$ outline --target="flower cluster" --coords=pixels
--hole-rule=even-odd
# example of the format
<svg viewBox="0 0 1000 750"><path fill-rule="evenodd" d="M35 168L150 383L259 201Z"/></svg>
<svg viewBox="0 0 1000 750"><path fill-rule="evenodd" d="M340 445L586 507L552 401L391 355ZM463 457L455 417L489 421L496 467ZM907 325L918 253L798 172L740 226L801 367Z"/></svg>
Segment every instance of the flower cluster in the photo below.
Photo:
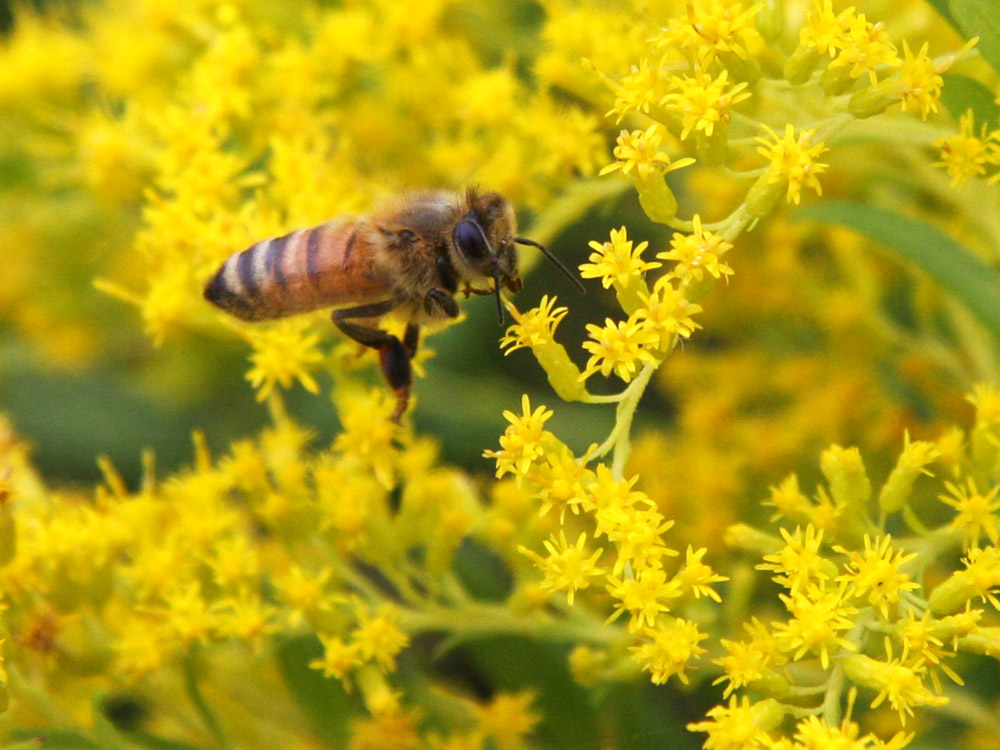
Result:
<svg viewBox="0 0 1000 750"><path fill-rule="evenodd" d="M904 725L919 707L947 705L942 677L963 686L956 658L962 653L1000 655L995 649L984 648L994 629L983 624L1000 606L1000 559L994 527L1000 505L991 499L1000 483L995 451L985 457L972 446L995 443L1000 433L984 414L998 398L995 389L980 386L972 400L981 407L976 426L958 453L946 454L933 442L907 440L895 467L876 493L857 450L834 446L823 454L820 465L826 481L811 499L801 493L795 476L772 488L770 503L778 510L774 519L796 524L794 530L780 525L781 539L745 525L732 526L726 538L731 546L764 556L757 568L769 572L785 592L779 596L788 618L746 628L748 639L721 642L726 654L715 661L725 672L716 681L726 683L726 694L749 691L766 699L756 704L744 697L744 705L772 715L795 695L815 694L818 708L830 726L840 726L844 700L868 695L873 709L886 702ZM955 511L951 520L932 530L923 525L934 513L914 483L922 474L930 475L929 465L945 463L960 483L944 482L950 493L940 499ZM718 738L730 733L732 703L728 711L720 705L692 728ZM804 684L790 667L805 660L815 663L819 670ZM760 734L750 747L770 747L767 732L776 729L781 718L767 726L756 725ZM898 517L907 531L896 536L885 529ZM913 737L899 734L891 740L900 747ZM980 493L972 477L978 477L991 488Z"/></svg>
<svg viewBox="0 0 1000 750"><path fill-rule="evenodd" d="M598 588L614 602L608 623L626 614L632 659L659 685L675 674L681 682L689 682L687 671L706 650L698 644L707 637L694 621L680 616L685 605L705 596L717 602L721 600L713 585L726 580L701 561L707 550L688 548L683 564L667 565L679 553L667 546L664 535L672 526L646 494L634 488L636 478L624 479L604 462L588 468L587 464L596 454L593 449L580 458L543 425L553 414L542 406L532 410L527 395L523 398L521 414L505 413L510 424L501 439L501 449L485 453L496 460L498 478L512 473L517 483L540 501L541 516L557 510L560 529L543 542L545 555L523 546L518 549L543 572L541 587L550 594L564 592L570 606L580 592ZM567 539L567 529L573 535L582 527L572 544Z"/></svg>
<svg viewBox="0 0 1000 750"><path fill-rule="evenodd" d="M43 443L72 430L110 451L93 492L43 480L22 437L0 417L0 732L10 745L47 738L68 746L458 748L575 747L598 736L609 747L687 727L711 749L893 748L938 741L936 715L969 725L962 747L996 746L989 682L975 678L1000 657L1000 392L988 382L973 391L974 428L946 428L968 418L954 385L988 380L1000 370L987 297L970 317L956 279L951 294L869 252L857 234L782 218L835 195L920 217L996 266L997 201L958 187L1000 179L1000 121L983 72L998 44L987 23L981 53L953 31L968 22L954 2L950 26L919 3L760 3L731 0L546 1L537 4L365 1L299 3L106 0L42 12L19 6L0 44L0 233L11 248L0 283L3 393L47 472L60 470ZM532 250L521 256L526 312L503 300L515 321L501 340L505 353L532 354L565 408L527 391L494 451L496 482L444 462L481 451L484 414L499 422L511 372L483 367L462 382L462 407L438 443L388 419L393 406L384 386L371 390L374 358L338 336L324 313L250 326L218 314L201 298L205 282L235 249L337 216L364 214L390 194L421 187L459 189L472 182L503 193L518 210L520 231L573 260L595 293L578 302L533 295ZM49 368L82 369L71 399L87 408L119 372L145 394L166 385L166 417L146 421L130 399L101 398L93 419L46 405L69 379ZM123 423L146 445L176 413L197 424L193 465L174 469L177 453L145 451L133 470L118 458ZM651 705L621 713L619 683L693 683L682 718ZM220 383L239 383L242 369L259 403L222 403ZM433 393L431 380L414 387L421 427ZM586 689L587 712L572 704L564 670ZM382 319L378 324L401 338L406 320ZM419 378L430 349L421 341L413 366ZM615 375L624 389L607 395L600 380ZM525 647L533 657L506 659L504 649ZM249 412L268 425L232 424Z"/></svg>

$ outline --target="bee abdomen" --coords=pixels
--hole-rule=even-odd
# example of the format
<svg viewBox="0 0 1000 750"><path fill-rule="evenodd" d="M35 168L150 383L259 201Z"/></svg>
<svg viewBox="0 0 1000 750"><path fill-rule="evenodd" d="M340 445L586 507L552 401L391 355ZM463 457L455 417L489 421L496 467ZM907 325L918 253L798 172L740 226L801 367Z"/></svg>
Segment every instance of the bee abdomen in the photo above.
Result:
<svg viewBox="0 0 1000 750"><path fill-rule="evenodd" d="M232 315L249 321L274 319L324 306L323 295L312 281L315 274L313 255L322 238L322 226L294 232L262 241L229 257L206 286L204 293L206 299Z"/></svg>

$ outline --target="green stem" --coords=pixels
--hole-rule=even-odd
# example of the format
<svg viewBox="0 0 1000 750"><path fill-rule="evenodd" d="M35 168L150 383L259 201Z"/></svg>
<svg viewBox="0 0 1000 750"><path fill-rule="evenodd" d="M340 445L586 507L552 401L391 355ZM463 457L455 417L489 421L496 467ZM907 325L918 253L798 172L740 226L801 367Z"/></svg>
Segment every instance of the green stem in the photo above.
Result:
<svg viewBox="0 0 1000 750"><path fill-rule="evenodd" d="M184 682L189 699L219 748L223 750L230 750L232 746L221 726L213 710L205 700L199 684L196 661L197 646L193 646L191 650L184 659Z"/></svg>
<svg viewBox="0 0 1000 750"><path fill-rule="evenodd" d="M38 684L24 676L16 664L6 662L8 685L12 698L35 713L44 718L54 726L74 731L79 731L80 727L77 721L58 706L51 694Z"/></svg>
<svg viewBox="0 0 1000 750"><path fill-rule="evenodd" d="M619 427L619 438L615 445L612 460L612 476L617 481L622 481L625 465L631 451L630 433L635 411L653 374L661 362L646 364L633 383L634 389L630 387L631 393L619 403L616 412L616 423Z"/></svg>
<svg viewBox="0 0 1000 750"><path fill-rule="evenodd" d="M629 435L634 414L640 400L653 374L662 362L645 364L639 374L619 396L615 425L608 437L589 458L593 459L600 458L613 450L612 473L614 478L620 481L630 450L630 442Z"/></svg>
<svg viewBox="0 0 1000 750"><path fill-rule="evenodd" d="M447 632L459 638L479 638L501 635L514 635L563 643L590 643L610 645L622 640L624 636L622 629L606 627L602 622L595 620L561 620L537 617L520 617L512 613L508 607L470 602L463 605L460 612L450 608L431 607L418 610L405 610L401 615L401 623L411 635L429 632Z"/></svg>

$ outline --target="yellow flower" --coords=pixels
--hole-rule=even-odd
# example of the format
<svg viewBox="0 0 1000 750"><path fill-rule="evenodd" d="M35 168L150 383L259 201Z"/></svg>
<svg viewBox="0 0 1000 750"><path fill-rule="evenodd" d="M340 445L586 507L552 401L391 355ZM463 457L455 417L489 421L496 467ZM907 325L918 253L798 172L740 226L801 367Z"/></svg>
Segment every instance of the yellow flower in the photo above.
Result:
<svg viewBox="0 0 1000 750"><path fill-rule="evenodd" d="M812 524L808 524L804 532L798 526L792 534L784 528L779 529L785 541L785 545L775 554L764 555L765 562L756 566L757 570L770 570L779 574L772 579L790 590L794 594L814 584L822 584L831 578L836 569L822 557L820 550L824 531L817 531Z"/></svg>
<svg viewBox="0 0 1000 750"><path fill-rule="evenodd" d="M900 75L902 103L902 108L905 112L910 106L918 107L925 121L929 113L937 112L943 81L935 67L934 61L927 55L928 43L924 43L917 54L913 55L906 40L903 41L904 55Z"/></svg>
<svg viewBox="0 0 1000 750"><path fill-rule="evenodd" d="M535 348L554 341L555 329L568 312L568 307L555 307L556 297L543 296L538 306L524 313L513 311L516 323L510 326L499 343L506 356L519 348Z"/></svg>
<svg viewBox="0 0 1000 750"><path fill-rule="evenodd" d="M829 668L831 652L841 648L857 650L857 645L838 635L838 631L848 631L856 627L852 616L857 614L857 609L843 604L843 589L830 590L814 585L803 591L801 590L789 596L779 595L792 617L788 622L774 624L776 640L785 651L794 652L793 658L798 661L808 653L818 653L823 670Z"/></svg>
<svg viewBox="0 0 1000 750"><path fill-rule="evenodd" d="M359 643L347 643L340 637L319 632L318 636L324 648L323 658L313 660L309 664L310 668L323 670L325 677L333 677L342 681L350 671L362 663Z"/></svg>
<svg viewBox="0 0 1000 750"><path fill-rule="evenodd" d="M689 59L698 60L706 65L720 55L731 54L743 60L749 59L746 38L757 35L753 24L754 18L764 5L760 2L744 10L743 3L724 0L702 0L702 2L687 4L688 11L686 15L678 14L672 17L667 26L655 40L656 46L661 49L673 49L684 52Z"/></svg>
<svg viewBox="0 0 1000 750"><path fill-rule="evenodd" d="M604 175L620 169L623 175L628 176L634 173L637 178L644 178L659 170L669 172L692 164L694 160L689 157L674 161L664 152L658 151L662 140L661 127L655 123L644 131L635 130L630 132L622 130L617 139L613 154L617 161L602 168L599 174Z"/></svg>
<svg viewBox="0 0 1000 750"><path fill-rule="evenodd" d="M660 263L643 261L641 257L643 252L648 247L648 242L644 241L633 247L633 242L628 240L626 226L618 230L611 230L611 241L602 243L591 241L588 246L596 252L590 254L589 263L579 265L582 278L600 278L605 290L613 285L624 289L641 281L645 272L660 267Z"/></svg>
<svg viewBox="0 0 1000 750"><path fill-rule="evenodd" d="M629 631L636 634L646 627L654 627L659 616L669 611L668 600L682 596L679 583L674 580L669 580L665 571L658 567L648 567L638 571L634 577L619 578L614 576L609 577L607 588L609 594L619 601L613 614L608 618L608 622L615 620L624 612L630 613Z"/></svg>
<svg viewBox="0 0 1000 750"><path fill-rule="evenodd" d="M675 233L671 240L671 249L657 254L656 258L677 263L667 275L684 280L694 279L701 282L706 271L716 279L734 274L733 269L720 261L721 256L732 249L733 245L720 236L708 230L703 230L700 216L696 213L692 219L693 231L689 234Z"/></svg>
<svg viewBox="0 0 1000 750"><path fill-rule="evenodd" d="M811 144L816 129L803 129L796 138L793 124L786 124L784 137L780 137L771 130L771 140L764 138L757 139L762 145L757 151L769 161L767 181L772 184L785 183L787 190L786 197L788 202L798 204L800 200L802 187L813 189L819 196L823 193L817 176L827 169L827 164L816 161L817 157L828 149L823 143Z"/></svg>
<svg viewBox="0 0 1000 750"><path fill-rule="evenodd" d="M966 548L979 546L980 537L984 533L991 544L995 545L1000 534L997 512L1000 508L1000 485L996 485L986 493L979 493L973 477L967 477L967 488L946 481L945 486L950 494L937 496L942 502L954 508L958 513L951 523L952 529L963 531L963 538Z"/></svg>
<svg viewBox="0 0 1000 750"><path fill-rule="evenodd" d="M731 696L728 706L717 706L706 712L710 720L688 723L687 730L695 732L706 732L708 736L704 743L705 750L754 750L765 747L770 738L769 731L777 727L784 717L784 711L779 703L772 699L766 699L751 705L750 697L744 696L739 703L736 696Z"/></svg>
<svg viewBox="0 0 1000 750"><path fill-rule="evenodd" d="M256 390L258 401L264 401L273 393L276 384L286 389L290 387L296 378L306 390L314 394L319 393L319 386L310 371L313 365L323 360L323 356L317 348L320 338L317 334L309 333L310 320L302 318L293 318L262 329L248 329L244 335L254 348L250 358L253 366L246 376Z"/></svg>
<svg viewBox="0 0 1000 750"><path fill-rule="evenodd" d="M363 611L358 616L358 627L352 633L352 643L358 650L359 655L366 660L373 660L386 672L395 670L395 658L410 642L409 635L396 624L397 614L392 605L385 605L379 614L373 616Z"/></svg>
<svg viewBox="0 0 1000 750"><path fill-rule="evenodd" d="M481 706L474 706L472 712L476 719L480 731L490 738L491 742L484 743L480 737L473 746L478 748L487 745L495 746L499 750L515 750L529 746L525 739L543 717L530 709L536 697L534 692L527 690L517 693L497 693L488 704Z"/></svg>
<svg viewBox="0 0 1000 750"><path fill-rule="evenodd" d="M658 626L644 628L640 635L642 641L641 645L628 648L632 653L632 659L640 665L644 671L650 672L652 684L664 684L671 675L676 675L682 683L688 684L689 680L686 671L692 660L706 652L698 643L707 638L707 634L701 633L695 623L679 618L662 618Z"/></svg>
<svg viewBox="0 0 1000 750"><path fill-rule="evenodd" d="M978 136L974 134L974 115L971 109L960 118L960 129L958 135L936 139L934 146L940 149L940 161L934 165L946 168L953 187L964 183L968 178L985 174L987 164L990 160L988 144L993 135L987 136L985 124L981 126Z"/></svg>
<svg viewBox="0 0 1000 750"><path fill-rule="evenodd" d="M702 326L690 317L701 312L702 306L687 300L683 289L666 275L656 280L653 291L649 294L639 293L641 305L635 312L634 317L640 321L645 331L655 337L654 349L660 352L668 352L678 338L689 338L694 331Z"/></svg>
<svg viewBox="0 0 1000 750"><path fill-rule="evenodd" d="M872 708L876 708L887 700L894 710L898 712L901 724L905 724L907 715L912 716L914 707L923 706L941 706L949 703L948 698L931 693L923 683L922 679L926 672L926 666L916 663L907 663L905 650L897 660L892 657L891 641L887 638L885 642L887 654L886 661L877 660L862 654L850 654L842 662L845 673L849 679L856 683L879 691L872 703Z"/></svg>
<svg viewBox="0 0 1000 750"><path fill-rule="evenodd" d="M880 539L876 537L874 541L865 533L864 538L864 554L848 550L841 546L834 547L835 551L849 556L849 561L846 566L847 573L836 578L848 585L848 591L856 597L864 597L867 592L867 602L876 607L884 619L889 618L889 605L897 603L900 599L901 594L919 588L919 584L910 580L908 574L900 572L900 568L917 557L917 553L906 554L901 550L894 550L891 545L891 535L887 534Z"/></svg>
<svg viewBox="0 0 1000 750"><path fill-rule="evenodd" d="M881 66L899 66L902 62L882 23L870 23L863 13L850 18L847 32L837 55L830 65L831 69L842 67L848 70L850 78L857 79L867 72L872 85L877 84L876 70Z"/></svg>
<svg viewBox="0 0 1000 750"><path fill-rule="evenodd" d="M544 429L544 423L555 413L541 405L532 412L528 395L524 394L522 398L522 413L519 415L507 410L502 416L510 423L500 441L501 451L484 451L484 457L496 459L497 466L496 475L499 479L509 472L520 479L526 476L533 462L540 458L544 453L543 440L552 435Z"/></svg>
<svg viewBox="0 0 1000 750"><path fill-rule="evenodd" d="M663 105L670 111L675 113L680 117L682 124L681 140L686 140L692 131L702 133L706 136L712 136L717 125L727 125L731 117L730 111L733 107L751 96L749 92L744 91L749 84L742 82L731 86L728 80L728 71L724 70L715 78L703 70L696 70L694 76L674 76L672 80L676 91L666 95L663 100Z"/></svg>
<svg viewBox="0 0 1000 750"><path fill-rule="evenodd" d="M704 548L695 550L690 544L687 549L685 565L676 573L675 578L682 586L683 590L690 591L697 599L704 595L718 603L722 601L720 596L710 585L730 580L726 577L715 573L710 566L703 563L702 559L708 550Z"/></svg>
<svg viewBox="0 0 1000 750"><path fill-rule="evenodd" d="M626 321L615 322L608 317L603 327L591 323L586 326L588 334L592 340L583 343L583 348L590 352L591 356L580 378L585 379L595 372L599 372L606 378L613 372L625 382L629 382L637 373L641 362L656 362L656 357L646 348L658 345L660 336L634 317Z"/></svg>
<svg viewBox="0 0 1000 750"><path fill-rule="evenodd" d="M536 566L545 573L541 586L549 592L566 591L568 604L573 605L576 591L588 588L590 584L590 579L604 574L604 569L595 564L604 550L598 549L592 553L586 547L586 533L580 534L575 545L568 545L564 531L560 529L558 537L552 536L543 543L548 553L546 558L522 546L518 546L518 551L529 557Z"/></svg>
<svg viewBox="0 0 1000 750"><path fill-rule="evenodd" d="M834 58L837 53L847 42L847 33L854 15L854 7L848 8L835 15L832 8L832 0L823 0L822 5L814 0L810 11L807 16L806 23L799 31L799 42L800 46L814 50L820 54L828 54L830 58Z"/></svg>

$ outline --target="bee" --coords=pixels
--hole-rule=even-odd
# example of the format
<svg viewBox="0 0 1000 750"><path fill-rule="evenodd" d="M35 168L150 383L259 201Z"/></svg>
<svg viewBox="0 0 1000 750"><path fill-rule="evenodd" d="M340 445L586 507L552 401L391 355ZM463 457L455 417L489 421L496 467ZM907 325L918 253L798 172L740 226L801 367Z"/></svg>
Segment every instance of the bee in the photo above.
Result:
<svg viewBox="0 0 1000 750"><path fill-rule="evenodd" d="M315 227L264 240L228 257L203 290L206 300L244 321L270 320L330 307L334 325L346 336L378 352L381 372L397 398L391 420L397 424L407 409L412 382L411 361L418 349L420 326L431 321L456 318L459 314L458 296L495 294L499 324L504 323L501 289L516 293L522 285L518 269L517 245L537 247L583 290L581 282L540 243L518 236L513 206L501 194L470 188L463 193L425 190L403 195L370 215L338 217ZM407 321L402 340L379 327L379 320L392 311Z"/></svg>

